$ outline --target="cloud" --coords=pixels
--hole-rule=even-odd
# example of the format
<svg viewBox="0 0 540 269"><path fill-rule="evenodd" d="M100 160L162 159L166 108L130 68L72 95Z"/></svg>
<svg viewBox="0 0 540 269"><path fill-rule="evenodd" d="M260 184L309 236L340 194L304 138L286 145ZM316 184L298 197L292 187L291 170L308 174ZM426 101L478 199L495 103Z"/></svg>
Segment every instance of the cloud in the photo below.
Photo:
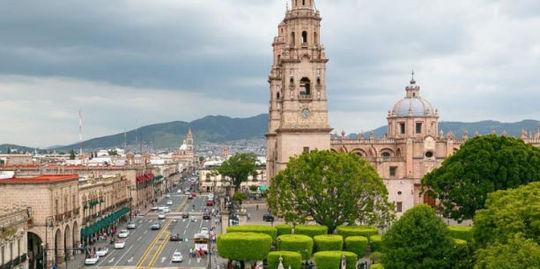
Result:
<svg viewBox="0 0 540 269"><path fill-rule="evenodd" d="M267 75L271 67L272 53L271 43L285 12L284 0L229 0L211 1L189 0L175 1L171 0L81 1L40 1L20 0L6 2L0 10L0 73L1 115L9 115L0 128L1 141L43 146L50 144L70 143L77 139L76 112L82 106L85 116L85 133L87 137L112 133L143 124L174 120L189 120L209 114L245 116L267 112L268 99ZM518 4L510 0L448 1L444 0L422 1L317 0L317 7L323 16L321 37L329 57L327 83L331 126L340 130L353 131L374 129L385 123L386 112L403 96L411 69L415 69L422 94L440 111L441 119L469 121L487 119L514 121L526 118L540 119L540 113L534 100L540 100L540 36L534 34L534 29L540 29L540 1L524 0Z"/></svg>

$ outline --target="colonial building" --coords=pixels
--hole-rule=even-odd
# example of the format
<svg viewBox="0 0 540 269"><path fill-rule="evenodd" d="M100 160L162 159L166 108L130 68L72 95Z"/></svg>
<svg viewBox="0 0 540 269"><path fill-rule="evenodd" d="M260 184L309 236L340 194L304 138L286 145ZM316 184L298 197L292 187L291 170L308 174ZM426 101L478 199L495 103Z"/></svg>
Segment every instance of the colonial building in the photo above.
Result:
<svg viewBox="0 0 540 269"><path fill-rule="evenodd" d="M2 206L6 208L27 208L31 210L30 226L28 230L28 248L33 253L29 258L30 262L29 267L34 268L39 267L44 256L48 269L54 264L61 264L72 256L72 249L79 244L80 237L79 233L80 229L79 216L80 212L78 189L78 174L73 175L42 175L37 177L4 179L0 181L0 193L2 193Z"/></svg>
<svg viewBox="0 0 540 269"><path fill-rule="evenodd" d="M173 154L173 158L175 161L179 161L184 167L191 167L193 166L195 161L194 146L194 140L192 130L193 129L189 128L188 131L186 138L175 154Z"/></svg>
<svg viewBox="0 0 540 269"><path fill-rule="evenodd" d="M290 157L314 149L330 149L330 142L329 137L331 129L328 124L325 76L327 59L324 48L320 41L320 26L321 18L319 13L315 8L314 0L292 0L292 9L287 10L285 17L278 27L278 33L273 42L273 63L269 78L270 99L267 141L267 174L270 179L286 166Z"/></svg>
<svg viewBox="0 0 540 269"><path fill-rule="evenodd" d="M27 240L28 220L31 213L31 209L25 208L3 208L0 212L0 268L28 268L28 255Z"/></svg>

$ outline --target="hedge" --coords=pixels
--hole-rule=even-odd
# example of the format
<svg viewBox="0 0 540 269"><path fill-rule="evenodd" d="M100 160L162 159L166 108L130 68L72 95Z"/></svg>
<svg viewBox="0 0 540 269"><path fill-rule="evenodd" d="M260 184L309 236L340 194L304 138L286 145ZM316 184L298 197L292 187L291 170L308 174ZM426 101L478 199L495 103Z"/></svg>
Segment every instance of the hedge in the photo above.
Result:
<svg viewBox="0 0 540 269"><path fill-rule="evenodd" d="M291 234L292 232L292 226L289 224L279 224L274 227L277 229L277 236L283 235L286 234Z"/></svg>
<svg viewBox="0 0 540 269"><path fill-rule="evenodd" d="M447 226L448 229L452 238L464 240L468 242L472 242L473 238L472 227L462 226Z"/></svg>
<svg viewBox="0 0 540 269"><path fill-rule="evenodd" d="M340 269L341 265L341 261L342 253L346 258L346 269L356 269L356 264L358 259L357 255L351 252L343 251L322 251L314 253L314 260L316 265L318 269Z"/></svg>
<svg viewBox="0 0 540 269"><path fill-rule="evenodd" d="M311 255L313 251L313 240L310 236L295 234L290 234L286 235L282 235L278 237L278 250L283 251L290 251L297 252L301 254L303 260L307 260L311 258ZM306 251L307 248L307 253Z"/></svg>
<svg viewBox="0 0 540 269"><path fill-rule="evenodd" d="M267 256L272 246L272 239L268 234L235 232L236 233L229 233L218 235L217 242L218 252L220 257L233 260L244 261L264 260Z"/></svg>
<svg viewBox="0 0 540 269"><path fill-rule="evenodd" d="M378 251L374 251L376 252L372 252L369 256L369 258L372 262L379 263L381 261L383 253L382 253Z"/></svg>
<svg viewBox="0 0 540 269"><path fill-rule="evenodd" d="M350 236L345 239L345 246L346 250L354 253L358 255L358 257L363 257L365 254L367 250L368 244L368 240L366 237L362 236Z"/></svg>
<svg viewBox="0 0 540 269"><path fill-rule="evenodd" d="M279 257L283 257L283 262L284 268L288 268L295 269L299 269L301 268L302 258L301 254L297 253L298 252L284 251L274 251L269 253L267 257L268 267L270 269L276 269L279 265Z"/></svg>
<svg viewBox="0 0 540 269"><path fill-rule="evenodd" d="M301 234L309 236L313 238L314 236L328 234L328 227L320 225L296 225L294 231L295 234Z"/></svg>
<svg viewBox="0 0 540 269"><path fill-rule="evenodd" d="M460 239L453 238L454 244L459 247L466 246L467 246L467 241Z"/></svg>
<svg viewBox="0 0 540 269"><path fill-rule="evenodd" d="M363 226L353 225L350 225L346 226L338 226L336 230L338 235L342 235L345 239L350 236L363 236L367 238L368 238L373 235L377 235L378 234L378 230L379 229L374 226Z"/></svg>
<svg viewBox="0 0 540 269"><path fill-rule="evenodd" d="M382 251L382 236L378 235L372 235L370 238L371 251L373 252L378 251Z"/></svg>
<svg viewBox="0 0 540 269"><path fill-rule="evenodd" d="M316 251L333 251L331 250L339 251L343 250L343 237L340 235L330 235L326 234L328 235L318 235L313 238Z"/></svg>
<svg viewBox="0 0 540 269"><path fill-rule="evenodd" d="M227 233L246 232L262 233L271 236L273 240L275 240L277 236L277 232L276 228L270 226L262 225L243 225L239 226L231 226L227 228Z"/></svg>
<svg viewBox="0 0 540 269"><path fill-rule="evenodd" d="M377 264L372 264L370 267L370 269L384 269L383 265L379 263L375 263Z"/></svg>

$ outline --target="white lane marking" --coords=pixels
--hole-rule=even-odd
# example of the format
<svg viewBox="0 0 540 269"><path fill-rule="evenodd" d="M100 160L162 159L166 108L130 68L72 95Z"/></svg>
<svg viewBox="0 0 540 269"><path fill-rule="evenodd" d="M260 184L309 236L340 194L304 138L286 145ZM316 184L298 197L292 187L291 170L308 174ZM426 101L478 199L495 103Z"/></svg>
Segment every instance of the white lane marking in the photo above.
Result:
<svg viewBox="0 0 540 269"><path fill-rule="evenodd" d="M134 257L132 257L128 259L128 263L131 263L133 261ZM115 266L116 266L116 265L115 264Z"/></svg>
<svg viewBox="0 0 540 269"><path fill-rule="evenodd" d="M185 229L183 234L185 235L187 230L188 229Z"/></svg>
<svg viewBox="0 0 540 269"><path fill-rule="evenodd" d="M110 263L114 262L115 258L114 256L112 259L110 259L108 263Z"/></svg>
<svg viewBox="0 0 540 269"><path fill-rule="evenodd" d="M136 240L139 241L142 239L142 236L138 236L140 237Z"/></svg>
<svg viewBox="0 0 540 269"><path fill-rule="evenodd" d="M188 265L190 265L192 260L191 257L188 262Z"/></svg>
<svg viewBox="0 0 540 269"><path fill-rule="evenodd" d="M149 231L147 230L145 230L143 233L144 234L145 234Z"/></svg>
<svg viewBox="0 0 540 269"><path fill-rule="evenodd" d="M189 227L190 223L189 221L186 227L186 229Z"/></svg>
<svg viewBox="0 0 540 269"><path fill-rule="evenodd" d="M200 228L202 228L203 222L201 220Z"/></svg>
<svg viewBox="0 0 540 269"><path fill-rule="evenodd" d="M161 262L162 263L164 263L166 259L166 257L162 257Z"/></svg>
<svg viewBox="0 0 540 269"><path fill-rule="evenodd" d="M131 245L128 249L118 260L114 265L115 266L119 265L118 264L124 257L133 247L133 245ZM134 257L130 258L133 259L133 258ZM130 262L129 260L128 262Z"/></svg>

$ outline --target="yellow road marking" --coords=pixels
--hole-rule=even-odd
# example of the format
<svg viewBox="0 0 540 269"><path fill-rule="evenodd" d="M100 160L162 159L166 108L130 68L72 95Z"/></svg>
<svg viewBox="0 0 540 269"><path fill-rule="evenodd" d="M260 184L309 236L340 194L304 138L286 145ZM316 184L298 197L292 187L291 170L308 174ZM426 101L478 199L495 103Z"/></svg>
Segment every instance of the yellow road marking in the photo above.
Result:
<svg viewBox="0 0 540 269"><path fill-rule="evenodd" d="M157 242L167 230L167 229L171 222L171 220L168 220L167 222L161 229L149 246L143 254L137 264L137 267L139 267L143 265L145 260L146 260L151 251L155 246L155 245Z"/></svg>
<svg viewBox="0 0 540 269"><path fill-rule="evenodd" d="M154 255L150 261L151 262L147 265L150 267L152 267L155 263L156 261L159 257L161 253L162 253L170 238L170 233L167 233L167 234L163 241Z"/></svg>

